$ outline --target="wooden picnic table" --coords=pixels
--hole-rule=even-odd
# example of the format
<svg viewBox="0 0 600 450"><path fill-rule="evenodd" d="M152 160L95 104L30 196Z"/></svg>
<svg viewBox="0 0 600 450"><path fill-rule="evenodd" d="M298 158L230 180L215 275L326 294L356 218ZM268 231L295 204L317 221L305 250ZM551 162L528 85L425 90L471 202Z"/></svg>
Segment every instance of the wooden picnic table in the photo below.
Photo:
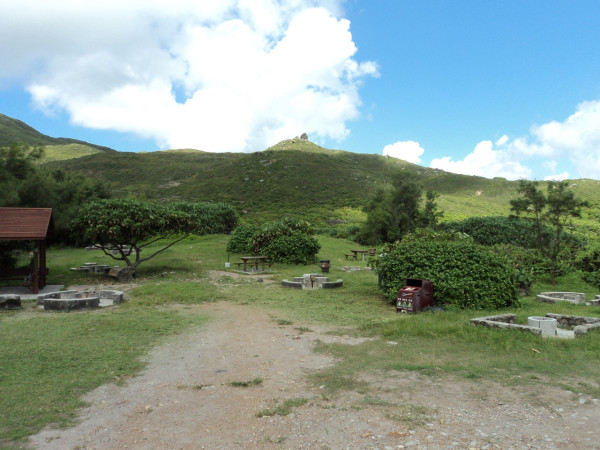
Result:
<svg viewBox="0 0 600 450"><path fill-rule="evenodd" d="M365 258L365 256L368 252L369 254L369 250L351 250L352 254L353 252L355 256L354 259L357 260L358 253L362 255L362 259L364 262Z"/></svg>
<svg viewBox="0 0 600 450"><path fill-rule="evenodd" d="M243 268L244 273L245 272L247 271L247 264L248 262L257 264L256 265L257 270L258 268L258 264L261 263L262 265L262 269L264 272L265 268L265 262L267 261L268 257L264 256L244 256L239 258L243 261L244 270ZM242 263L238 263L238 269L241 264Z"/></svg>

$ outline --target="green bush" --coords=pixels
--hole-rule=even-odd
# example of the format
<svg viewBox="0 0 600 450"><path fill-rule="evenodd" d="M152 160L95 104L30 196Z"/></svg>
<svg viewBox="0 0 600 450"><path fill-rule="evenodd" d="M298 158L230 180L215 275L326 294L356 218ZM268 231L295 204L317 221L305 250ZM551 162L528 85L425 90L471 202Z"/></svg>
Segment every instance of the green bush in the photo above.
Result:
<svg viewBox="0 0 600 450"><path fill-rule="evenodd" d="M361 232L361 227L357 225L351 225L344 227L328 227L317 230L318 234L340 239L347 239L356 242Z"/></svg>
<svg viewBox="0 0 600 450"><path fill-rule="evenodd" d="M219 202L216 203L204 202L193 203L189 202L175 202L169 205L173 210L183 212L191 215L197 218L198 227L193 234L201 235L222 233L231 231L235 226L237 222L237 214L234 208L230 204Z"/></svg>
<svg viewBox="0 0 600 450"><path fill-rule="evenodd" d="M231 253L244 254L253 253L253 240L260 230L257 226L250 224L246 225L242 225L235 228L231 234L230 240L227 245L227 251Z"/></svg>
<svg viewBox="0 0 600 450"><path fill-rule="evenodd" d="M436 304L463 309L495 309L518 305L518 297L516 273L511 266L490 250L475 243L469 239L462 239L456 235L445 236L441 233L435 233L434 239L428 238L415 239L411 237L392 246L389 253L378 257L376 269L381 278L381 287L386 295L391 301L395 300L399 289L403 286L407 278L428 279L434 283L434 297Z"/></svg>
<svg viewBox="0 0 600 450"><path fill-rule="evenodd" d="M253 253L268 256L272 261L285 263L308 264L316 261L316 255L320 248L320 244L311 236L317 231L311 224L304 220L292 218L286 218L264 224L254 236L252 244Z"/></svg>
<svg viewBox="0 0 600 450"><path fill-rule="evenodd" d="M456 222L448 222L441 225L444 230L461 232L467 234L473 238L476 243L483 245L490 246L500 244L512 244L527 248L533 248L537 246L537 232L533 223L527 220L504 217L472 217L462 221ZM550 230L545 234L549 234Z"/></svg>
<svg viewBox="0 0 600 450"><path fill-rule="evenodd" d="M578 252L575 262L576 267L581 270L585 272L594 272L600 270L600 242L596 241L588 244L585 249Z"/></svg>
<svg viewBox="0 0 600 450"><path fill-rule="evenodd" d="M320 248L320 244L313 237L302 234L296 234L289 236L280 236L272 240L268 245L260 251L264 256L268 256L271 261L292 264L301 264L306 265L318 262L316 256Z"/></svg>

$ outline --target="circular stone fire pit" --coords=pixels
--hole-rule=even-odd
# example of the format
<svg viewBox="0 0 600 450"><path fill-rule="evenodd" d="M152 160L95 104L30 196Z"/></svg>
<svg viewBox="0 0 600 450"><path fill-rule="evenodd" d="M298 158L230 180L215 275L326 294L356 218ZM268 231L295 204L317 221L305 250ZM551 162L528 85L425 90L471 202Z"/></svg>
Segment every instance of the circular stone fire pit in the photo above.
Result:
<svg viewBox="0 0 600 450"><path fill-rule="evenodd" d="M43 306L45 310L57 310L66 311L97 308L103 306L108 306L115 303L119 303L123 301L123 292L114 290L102 290L97 293L90 294L78 292L74 290L66 290L42 295L38 296L37 304Z"/></svg>

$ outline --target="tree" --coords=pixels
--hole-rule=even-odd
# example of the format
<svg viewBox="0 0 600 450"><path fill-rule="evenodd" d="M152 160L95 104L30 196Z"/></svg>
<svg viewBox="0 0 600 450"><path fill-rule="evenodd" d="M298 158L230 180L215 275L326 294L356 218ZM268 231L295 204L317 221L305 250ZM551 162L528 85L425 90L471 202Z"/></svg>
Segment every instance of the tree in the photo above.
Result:
<svg viewBox="0 0 600 450"><path fill-rule="evenodd" d="M100 200L88 203L83 206L72 224L72 229L79 242L86 244L95 244L113 259L125 262L133 274L137 267L192 234L207 234L225 232L235 224L236 216L232 207L223 203L199 203L193 204L181 202L166 206L162 206L141 201L119 199L121 200ZM160 248L144 257L143 252L147 247L161 243Z"/></svg>
<svg viewBox="0 0 600 450"><path fill-rule="evenodd" d="M539 190L537 181L520 180L518 191L520 197L510 201L511 209L517 217L523 215L535 223L537 231L537 241L539 249L550 259L552 282L555 286L557 273L557 262L564 243L564 229L571 224L571 218L580 217L582 208L588 206L588 203L576 198L574 192L570 190L567 181L550 181L547 185L547 195ZM554 232L550 239L544 239L544 226L550 226Z"/></svg>
<svg viewBox="0 0 600 450"><path fill-rule="evenodd" d="M33 148L23 144L14 144L9 147L0 148L0 206L27 207L52 207L56 234L55 240L66 241L69 235L69 225L79 207L84 203L97 199L110 197L110 191L107 185L101 181L95 180L78 173L68 173L59 169L53 170L47 168L39 163L44 153L43 147Z"/></svg>
<svg viewBox="0 0 600 450"><path fill-rule="evenodd" d="M401 239L404 235L413 231L418 227L434 227L442 214L437 209L436 199L439 194L427 191L425 204L423 210L420 209L422 193L422 188L420 184L412 181L408 181L399 176L394 179L392 190L379 189L365 209L367 216L360 238L364 243L373 244L381 242L393 242Z"/></svg>

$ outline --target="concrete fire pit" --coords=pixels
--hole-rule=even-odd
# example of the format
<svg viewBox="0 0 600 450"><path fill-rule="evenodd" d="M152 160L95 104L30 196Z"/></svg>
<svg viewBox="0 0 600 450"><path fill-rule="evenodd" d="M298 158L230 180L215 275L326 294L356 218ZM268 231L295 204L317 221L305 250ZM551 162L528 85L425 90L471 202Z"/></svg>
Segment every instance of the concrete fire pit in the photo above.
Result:
<svg viewBox="0 0 600 450"><path fill-rule="evenodd" d="M37 300L37 304L44 307L44 310L57 310L66 311L86 309L91 309L105 306L109 306L115 303L119 303L123 301L123 292L114 290L102 290L97 293L81 293L75 290L68 290L58 292L50 293L38 296Z"/></svg>
<svg viewBox="0 0 600 450"><path fill-rule="evenodd" d="M484 326L490 328L519 330L545 337L572 338L582 335L591 330L600 329L600 318L594 317L573 316L548 313L545 316L533 316L528 318L528 325L524 325L516 324L516 314L504 314L471 319L470 324L477 326Z"/></svg>
<svg viewBox="0 0 600 450"><path fill-rule="evenodd" d="M299 289L330 289L335 288L342 287L343 283L341 279L331 283L328 277L324 277L319 274L305 274L301 277L294 277L293 281L285 280L282 281L282 285L283 287Z"/></svg>

